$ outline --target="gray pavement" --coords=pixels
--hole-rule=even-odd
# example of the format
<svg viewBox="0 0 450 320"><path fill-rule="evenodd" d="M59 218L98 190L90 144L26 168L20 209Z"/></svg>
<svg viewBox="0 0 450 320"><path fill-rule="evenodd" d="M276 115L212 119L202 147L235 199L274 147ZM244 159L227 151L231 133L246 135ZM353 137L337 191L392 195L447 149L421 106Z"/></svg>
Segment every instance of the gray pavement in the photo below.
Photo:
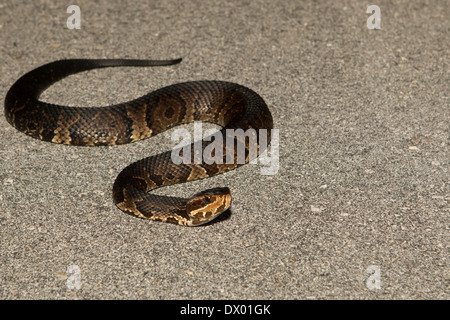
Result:
<svg viewBox="0 0 450 320"><path fill-rule="evenodd" d="M48 89L41 98L52 103L86 106L105 105L135 98L162 86L187 80L216 79L236 82L254 89L266 100L274 116L275 128L279 129L279 171L273 175L261 175L259 165L249 165L217 177L160 191L166 193L188 195L211 186L228 185L233 193L232 211L222 220L204 227L190 228L141 220L120 212L111 201L111 186L117 174L132 161L173 148L170 131L148 140L124 146L89 148L61 146L34 140L10 127L0 110L0 299L449 299L448 239L449 211L448 167L449 153L449 74L448 1L376 1L381 10L381 30L369 30L366 25L368 3L359 1L153 1L139 2L81 1L81 30L69 30L66 26L67 4L60 1L4 1L0 3L0 31L1 101L18 76L42 64L62 58L185 58L180 65L160 68L118 68L94 71L69 77Z"/></svg>

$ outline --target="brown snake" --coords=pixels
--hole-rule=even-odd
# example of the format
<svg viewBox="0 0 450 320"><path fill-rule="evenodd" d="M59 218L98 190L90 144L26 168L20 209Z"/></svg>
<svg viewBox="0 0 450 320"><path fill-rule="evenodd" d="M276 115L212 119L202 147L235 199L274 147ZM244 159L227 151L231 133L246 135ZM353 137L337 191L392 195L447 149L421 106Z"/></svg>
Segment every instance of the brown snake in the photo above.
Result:
<svg viewBox="0 0 450 320"><path fill-rule="evenodd" d="M182 59L172 60L85 59L72 59L52 62L30 71L17 80L7 93L5 101L5 117L16 129L32 137L46 141L70 145L85 146L105 146L125 144L150 137L177 125L198 121L212 122L224 128L219 131L225 141L229 134L227 129L254 129L259 136L259 129L267 129L267 140L270 141L270 130L273 125L272 115L263 99L255 92L238 84L220 81L197 81L180 83L164 87L132 101L104 107L75 107L61 106L44 102L38 100L41 93L54 83L69 75L96 68L128 66L157 66L178 64ZM213 188L199 193L188 199L157 195L148 192L160 187L205 178L231 170L241 165L237 159L237 148L233 148L233 154L223 145L223 163L194 163L195 142L191 146L191 160L176 165L171 159L171 151L148 157L133 163L126 167L118 176L113 186L113 198L115 203L122 211L143 218L189 226L196 226L209 222L228 209L231 204L230 190L226 187ZM245 148L245 163L250 162L249 141L232 137L236 144L243 143ZM205 139L199 142L202 152L211 143ZM265 147L258 146L260 155Z"/></svg>

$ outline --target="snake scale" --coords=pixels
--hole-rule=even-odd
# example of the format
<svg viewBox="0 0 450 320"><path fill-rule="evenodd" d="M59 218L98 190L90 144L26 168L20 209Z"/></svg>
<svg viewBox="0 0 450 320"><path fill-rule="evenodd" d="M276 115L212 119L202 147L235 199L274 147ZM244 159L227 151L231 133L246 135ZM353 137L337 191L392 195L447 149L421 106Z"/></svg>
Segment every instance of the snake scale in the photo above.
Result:
<svg viewBox="0 0 450 320"><path fill-rule="evenodd" d="M51 62L35 69L22 76L12 86L5 97L5 116L8 122L18 130L34 138L55 143L80 146L109 146L129 143L150 137L177 125L198 121L210 122L223 127L219 131L225 141L229 129L255 129L259 136L259 129L267 129L268 141L273 123L272 115L263 99L252 90L234 83L221 81L196 81L173 84L154 91L134 100L114 105L101 107L73 107L56 105L40 101L39 96L43 91L56 82L69 75L97 68L132 66L136 67L172 65L179 63L182 59L170 60L94 59L70 59ZM228 187L219 187L200 192L188 199L157 195L149 191L164 186L205 178L231 170L241 165L237 160L237 147L232 155L224 145L223 152L224 160L231 156L234 161L208 164L204 162L198 163L194 161L195 141L191 146L191 160L176 165L171 159L171 151L148 157L128 165L117 177L113 186L113 199L118 208L127 213L143 218L188 226L197 226L209 222L228 209L231 204L231 195ZM245 163L249 163L249 139L245 139ZM210 143L204 138L200 143L203 151ZM260 155L264 147L258 146Z"/></svg>

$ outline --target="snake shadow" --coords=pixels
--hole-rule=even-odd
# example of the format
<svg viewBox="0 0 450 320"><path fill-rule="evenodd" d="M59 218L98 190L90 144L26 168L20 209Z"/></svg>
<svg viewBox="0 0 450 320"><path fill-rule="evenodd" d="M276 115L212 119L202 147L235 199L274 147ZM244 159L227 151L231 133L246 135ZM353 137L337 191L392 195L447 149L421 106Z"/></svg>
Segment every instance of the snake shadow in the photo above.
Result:
<svg viewBox="0 0 450 320"><path fill-rule="evenodd" d="M228 220L231 216L232 212L231 208L229 208L221 214L216 218L215 219L204 224L199 227L201 227L210 225L222 222L223 221Z"/></svg>

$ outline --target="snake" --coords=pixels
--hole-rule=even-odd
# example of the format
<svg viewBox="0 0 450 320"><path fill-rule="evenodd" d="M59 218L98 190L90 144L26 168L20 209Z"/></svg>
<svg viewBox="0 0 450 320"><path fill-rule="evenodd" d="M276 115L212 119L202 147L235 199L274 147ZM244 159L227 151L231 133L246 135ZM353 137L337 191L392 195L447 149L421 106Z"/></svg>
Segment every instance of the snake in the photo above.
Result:
<svg viewBox="0 0 450 320"><path fill-rule="evenodd" d="M68 76L93 69L111 67L145 67L174 65L181 62L182 58L169 60L114 59L69 59L53 61L36 68L21 76L10 88L5 98L4 114L8 122L19 131L34 138L54 143L77 146L109 146L126 144L148 138L176 126L198 121L216 124L221 128L211 136L189 144L179 152L184 160L180 163L173 161L172 150L138 160L125 167L117 176L112 188L112 197L115 205L124 212L140 218L188 226L199 226L208 223L231 207L231 192L229 188L221 186L198 192L189 198L159 195L152 191L162 187L210 177L229 171L249 162L255 158L250 151L250 143L255 141L259 155L267 149L273 124L271 112L261 96L249 88L232 82L212 80L205 80L182 82L166 86L133 100L108 106L89 107L65 106L39 101L40 94L53 84ZM211 147L212 142L220 138L224 141L229 138L235 146L239 144L244 147L244 160L239 162L239 148ZM196 151L204 152L208 147L216 153L220 161L196 161ZM256 140L229 133L241 130L246 133L251 128L256 135ZM263 146L259 141L262 133L266 134L267 144Z"/></svg>

